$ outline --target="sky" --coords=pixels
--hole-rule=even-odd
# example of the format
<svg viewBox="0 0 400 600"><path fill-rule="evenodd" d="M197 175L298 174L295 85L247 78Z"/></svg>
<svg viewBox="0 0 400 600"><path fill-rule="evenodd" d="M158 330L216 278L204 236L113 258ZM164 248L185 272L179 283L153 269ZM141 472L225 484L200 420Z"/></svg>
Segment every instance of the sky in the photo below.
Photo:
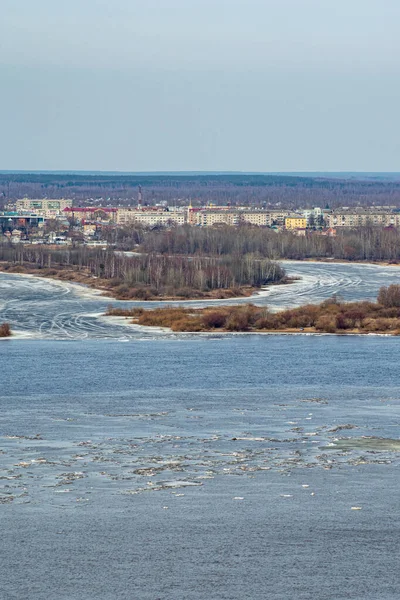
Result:
<svg viewBox="0 0 400 600"><path fill-rule="evenodd" d="M0 170L215 171L400 171L399 111L400 107L400 0L127 0L0 0Z"/></svg>

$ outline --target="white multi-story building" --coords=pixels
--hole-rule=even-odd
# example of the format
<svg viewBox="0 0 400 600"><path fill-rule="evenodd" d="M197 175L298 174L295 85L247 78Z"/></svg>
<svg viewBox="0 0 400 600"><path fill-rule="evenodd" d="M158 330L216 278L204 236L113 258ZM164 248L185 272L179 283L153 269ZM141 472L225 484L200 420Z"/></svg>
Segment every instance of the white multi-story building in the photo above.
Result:
<svg viewBox="0 0 400 600"><path fill-rule="evenodd" d="M229 207L213 208L207 208L199 209L190 207L188 210L188 223L194 225L203 226L226 225L235 226L244 223L261 226L283 225L285 217L290 213L287 211L276 211L272 210L240 208L233 209Z"/></svg>
<svg viewBox="0 0 400 600"><path fill-rule="evenodd" d="M399 227L400 223L400 214L386 210L362 209L337 209L328 214L325 215L325 220L328 227L336 228L339 227L355 227L378 226L384 227L391 226Z"/></svg>
<svg viewBox="0 0 400 600"><path fill-rule="evenodd" d="M303 217L305 217L307 221L307 225L310 225L313 221L313 224L320 224L323 216L322 209L319 207L315 207L312 209L305 209L301 211Z"/></svg>
<svg viewBox="0 0 400 600"><path fill-rule="evenodd" d="M182 225L186 223L186 210L175 209L163 210L124 208L118 208L117 213L117 225L126 225L130 223L139 223L145 226L150 227L158 225L170 225L168 224Z"/></svg>

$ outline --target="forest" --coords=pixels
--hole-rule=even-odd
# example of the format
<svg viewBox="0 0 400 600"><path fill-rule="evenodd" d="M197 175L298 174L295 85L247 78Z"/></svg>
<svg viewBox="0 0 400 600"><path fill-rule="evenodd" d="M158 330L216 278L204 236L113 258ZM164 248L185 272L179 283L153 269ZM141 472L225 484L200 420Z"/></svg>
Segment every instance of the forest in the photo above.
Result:
<svg viewBox="0 0 400 600"><path fill-rule="evenodd" d="M197 257L161 255L153 252L134 256L127 256L114 250L90 249L84 246L68 249L53 249L42 247L28 247L21 245L12 246L3 244L0 248L0 267L11 272L25 272L84 283L111 293L118 299L151 299L160 297L175 298L215 297L222 298L251 294L254 289L273 283L281 283L286 281L285 270L277 263L266 258L257 258L252 255L196 256Z"/></svg>
<svg viewBox="0 0 400 600"><path fill-rule="evenodd" d="M400 260L400 232L394 228L367 227L354 229L338 228L336 237L327 236L313 230L304 236L297 236L290 232L276 232L271 229L243 225L238 227L225 226L210 228L199 228L186 226L148 231L133 227L110 232L110 237L121 250L135 250L141 252L154 252L165 255L214 256L236 255L241 256L250 254L256 257L274 260L290 259L294 260L313 259L331 259L355 261L390 261L395 262Z"/></svg>
<svg viewBox="0 0 400 600"><path fill-rule="evenodd" d="M305 175L227 173L215 174L144 174L84 173L0 173L0 205L25 196L33 198L71 198L76 206L82 206L100 198L107 204L133 205L137 203L138 187L142 188L144 203L151 205L164 201L172 205L187 205L190 200L194 206L201 206L210 202L221 205L253 205L261 207L307 208L315 206L325 207L389 205L400 206L400 175L384 176L362 174L351 176Z"/></svg>

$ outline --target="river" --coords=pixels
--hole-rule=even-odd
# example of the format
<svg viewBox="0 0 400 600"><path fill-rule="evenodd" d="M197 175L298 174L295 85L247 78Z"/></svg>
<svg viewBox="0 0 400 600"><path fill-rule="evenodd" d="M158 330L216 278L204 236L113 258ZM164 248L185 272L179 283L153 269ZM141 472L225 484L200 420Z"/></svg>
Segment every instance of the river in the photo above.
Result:
<svg viewBox="0 0 400 600"><path fill-rule="evenodd" d="M375 299L381 286L400 282L400 268L363 264L327 263L315 263L296 261L288 261L284 263L288 274L301 277L298 281L286 286L271 286L251 298L218 301L152 302L123 302L100 296L97 292L80 285L23 275L0 273L0 322L7 321L19 336L50 339L94 339L103 338L127 340L132 339L149 339L172 334L157 332L153 329L137 328L121 324L121 321L113 320L102 316L110 303L116 306L144 306L149 308L169 304L199 307L209 304L237 304L250 302L276 310L313 302L319 302L337 293L345 300Z"/></svg>
<svg viewBox="0 0 400 600"><path fill-rule="evenodd" d="M85 288L36 278L0 274L1 318L12 322L19 335L0 344L0 514L1 599L122 600L288 600L392 600L400 598L398 570L399 541L400 389L397 372L400 353L400 338L380 336L276 335L181 336L118 325L99 316L108 301ZM257 300L276 307L316 301L338 292L347 299L373 298L381 285L396 281L398 269L349 265L318 265L291 263L290 269L305 276L299 283L271 288Z"/></svg>

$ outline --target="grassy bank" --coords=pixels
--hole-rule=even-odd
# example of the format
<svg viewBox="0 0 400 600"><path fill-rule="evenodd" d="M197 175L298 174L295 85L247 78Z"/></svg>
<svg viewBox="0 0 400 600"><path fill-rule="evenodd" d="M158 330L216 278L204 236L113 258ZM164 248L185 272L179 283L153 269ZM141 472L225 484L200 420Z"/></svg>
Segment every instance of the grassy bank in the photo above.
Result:
<svg viewBox="0 0 400 600"><path fill-rule="evenodd" d="M334 297L317 305L308 305L275 313L270 312L267 308L257 307L251 304L197 309L179 307L175 308L160 308L152 310L146 310L142 308L124 309L109 307L107 315L131 318L131 322L144 326L167 327L176 332L270 332L293 333L303 332L341 334L358 334L379 333L400 335L400 286L393 285L388 288L381 288L377 302L359 302L345 303Z"/></svg>

